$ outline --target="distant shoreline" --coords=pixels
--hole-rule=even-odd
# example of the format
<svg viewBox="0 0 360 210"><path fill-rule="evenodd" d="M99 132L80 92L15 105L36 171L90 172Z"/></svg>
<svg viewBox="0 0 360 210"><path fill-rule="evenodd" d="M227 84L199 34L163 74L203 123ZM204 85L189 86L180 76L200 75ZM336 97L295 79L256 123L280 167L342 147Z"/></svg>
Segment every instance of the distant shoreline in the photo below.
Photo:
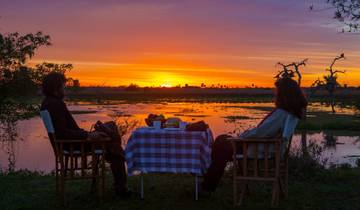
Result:
<svg viewBox="0 0 360 210"><path fill-rule="evenodd" d="M90 99L107 100L128 100L132 101L151 100L162 100L199 101L216 101L253 102L268 102L273 100L274 94L274 90L270 88L230 88L226 89L222 88L138 88L130 89L123 87L81 87L75 90L68 88L67 93L68 99L73 100L86 100ZM356 99L360 98L360 88L340 88L334 95L339 99ZM304 88L304 90L309 99L315 101L322 101L327 98L328 93L324 90L317 90L314 95L309 88Z"/></svg>

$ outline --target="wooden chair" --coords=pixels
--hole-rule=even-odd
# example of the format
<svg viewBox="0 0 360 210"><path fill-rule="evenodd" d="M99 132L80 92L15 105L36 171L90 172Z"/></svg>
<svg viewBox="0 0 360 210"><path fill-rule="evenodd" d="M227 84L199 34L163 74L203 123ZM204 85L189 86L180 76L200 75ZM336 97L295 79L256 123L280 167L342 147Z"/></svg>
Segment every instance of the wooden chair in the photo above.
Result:
<svg viewBox="0 0 360 210"><path fill-rule="evenodd" d="M50 114L47 110L45 110L40 112L40 114L46 129L54 152L55 158L56 189L57 195L61 194L61 201L64 206L66 203L65 191L66 181L70 180L91 179L92 183L91 188L93 192L95 188L97 188L100 201L102 201L105 187L105 143L111 139L93 140L64 140L56 139L53 125Z"/></svg>
<svg viewBox="0 0 360 210"><path fill-rule="evenodd" d="M288 115L281 138L267 139L252 139L230 138L228 139L232 142L233 150L233 196L234 206L240 206L243 202L243 200L248 190L248 181L257 181L272 182L272 197L271 206L276 207L279 201L280 193L285 197L287 197L288 191L288 160L290 145L291 147L292 136L299 119L292 115ZM242 153L237 152L241 147ZM240 185L241 190L237 190Z"/></svg>

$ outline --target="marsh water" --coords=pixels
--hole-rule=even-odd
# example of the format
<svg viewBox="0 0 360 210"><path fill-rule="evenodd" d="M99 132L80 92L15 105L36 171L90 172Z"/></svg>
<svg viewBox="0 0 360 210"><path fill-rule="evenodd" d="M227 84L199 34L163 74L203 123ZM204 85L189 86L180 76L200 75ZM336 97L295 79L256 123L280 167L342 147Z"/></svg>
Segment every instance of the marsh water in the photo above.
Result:
<svg viewBox="0 0 360 210"><path fill-rule="evenodd" d="M144 120L149 113L159 114L163 114L167 117L178 117L187 122L194 122L202 120L209 124L214 136L225 133L230 133L234 135L254 126L271 110L272 103L187 103L183 102L173 103L127 103L111 101L105 104L85 103L68 103L70 109L74 114L75 119L82 128L89 130L92 124L98 120L107 121L116 119L120 121L138 121L137 126L145 126ZM0 143L0 168L5 170L11 167L14 169L24 169L51 172L54 168L54 160L53 151L51 147L44 127L39 117L35 117L28 120L20 121L17 126L17 136L15 140L7 141L4 138ZM335 164L348 163L354 166L357 158L360 158L360 132L354 132L326 131L308 132L302 132L295 135L293 139L292 149L296 150L312 143L320 146L323 151L320 157L329 164ZM309 109L315 111L329 111L330 108L325 107L319 104L312 104ZM341 108L338 113L351 114L353 111L349 108ZM125 146L129 133L124 138L123 146Z"/></svg>

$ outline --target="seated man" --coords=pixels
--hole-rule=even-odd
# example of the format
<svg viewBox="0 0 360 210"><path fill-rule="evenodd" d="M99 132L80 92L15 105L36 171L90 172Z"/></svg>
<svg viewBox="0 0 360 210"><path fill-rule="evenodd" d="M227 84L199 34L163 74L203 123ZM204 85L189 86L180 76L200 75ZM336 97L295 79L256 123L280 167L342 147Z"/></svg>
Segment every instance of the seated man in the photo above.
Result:
<svg viewBox="0 0 360 210"><path fill-rule="evenodd" d="M96 139L100 138L104 133L96 131L92 132L85 131L79 127L67 108L67 107L63 100L64 96L65 76L59 73L49 73L44 79L42 85L42 91L45 97L41 105L41 110L47 110L50 114L55 131L56 138L64 140L69 139L79 139L77 140ZM110 164L114 180L114 186L116 194L123 197L127 197L131 194L127 187L127 176L125 166L124 152L121 147L120 138L118 139L112 140L106 148L111 148L111 151L107 151L106 159Z"/></svg>

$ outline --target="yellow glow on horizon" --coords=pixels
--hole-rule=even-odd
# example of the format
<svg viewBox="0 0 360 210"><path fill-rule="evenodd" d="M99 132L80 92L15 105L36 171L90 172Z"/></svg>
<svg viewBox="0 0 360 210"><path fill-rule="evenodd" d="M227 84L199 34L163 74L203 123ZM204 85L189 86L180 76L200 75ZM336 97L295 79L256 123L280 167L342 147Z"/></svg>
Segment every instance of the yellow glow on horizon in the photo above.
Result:
<svg viewBox="0 0 360 210"><path fill-rule="evenodd" d="M161 72L155 71L150 73L150 77L152 77L152 83L154 86L167 87L173 87L177 85L180 85L187 81L191 81L178 75L172 72L170 71L172 70L167 70L169 71Z"/></svg>
<svg viewBox="0 0 360 210"><path fill-rule="evenodd" d="M170 88L173 87L171 84L161 84L160 87Z"/></svg>
<svg viewBox="0 0 360 210"><path fill-rule="evenodd" d="M202 63L182 62L181 59L173 58L169 58L165 55L158 55L154 56L145 56L136 60L131 62L126 60L102 61L81 61L71 60L67 62L63 60L56 60L46 59L47 62L62 63L72 63L75 69L68 73L67 76L79 79L81 86L119 86L128 85L134 83L142 87L174 87L179 85L184 86L185 84L199 86L203 83L208 87L212 86L225 85L229 87L251 87L253 84L258 87L273 87L274 81L273 75L280 69L275 66L269 67L263 63L259 62L253 63L247 60L241 61L239 67L225 63L222 65L218 65ZM309 86L318 78L322 79L324 74L328 74L324 70L327 66L317 61L317 63L311 63L302 69L303 76L302 85ZM344 69L348 70L346 74L340 74L339 77L340 84L346 84L350 86L358 86L360 79L360 69L348 63L349 67L339 67L339 69ZM30 64L32 65L43 62L42 60L34 59Z"/></svg>

